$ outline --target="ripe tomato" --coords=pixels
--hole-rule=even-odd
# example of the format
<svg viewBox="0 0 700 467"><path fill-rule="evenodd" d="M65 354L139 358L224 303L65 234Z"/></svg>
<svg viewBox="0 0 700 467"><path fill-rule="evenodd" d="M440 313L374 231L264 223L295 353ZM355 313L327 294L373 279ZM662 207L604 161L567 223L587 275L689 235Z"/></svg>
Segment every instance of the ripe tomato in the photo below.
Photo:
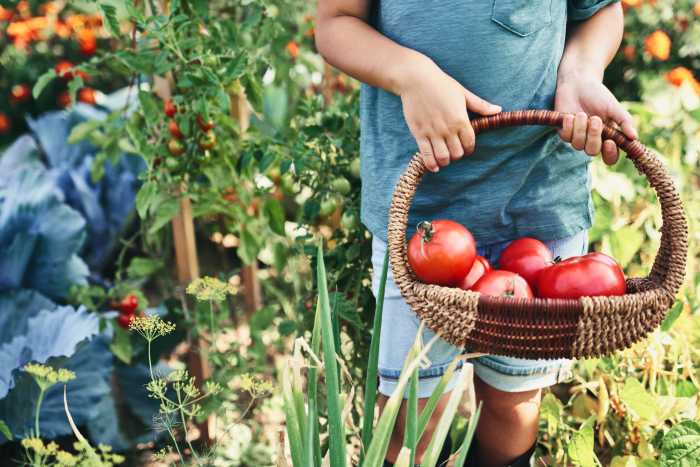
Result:
<svg viewBox="0 0 700 467"><path fill-rule="evenodd" d="M448 286L457 286L469 272L473 265L476 254L475 241L469 230L460 224L449 220L437 220L431 222L425 221L420 223L417 231L409 241L407 254L409 263L416 276L424 283Z"/></svg>
<svg viewBox="0 0 700 467"><path fill-rule="evenodd" d="M473 264L471 269L459 285L459 287L465 290L470 290L478 280L487 273L491 271L491 266L487 259L482 256L476 256Z"/></svg>
<svg viewBox="0 0 700 467"><path fill-rule="evenodd" d="M138 299L134 294L129 294L123 298L119 304L119 309L122 314L131 314L135 313L138 308Z"/></svg>
<svg viewBox="0 0 700 467"><path fill-rule="evenodd" d="M57 76L65 81L69 81L73 79L73 73L70 71L73 67L73 63L67 60L61 60L55 65L54 69Z"/></svg>
<svg viewBox="0 0 700 467"><path fill-rule="evenodd" d="M574 299L586 296L609 296L624 295L626 291L626 284L622 270L615 260L601 253L593 253L571 258L557 262L544 270L540 275L539 284L539 296L545 298L563 298Z"/></svg>
<svg viewBox="0 0 700 467"><path fill-rule="evenodd" d="M170 120L168 123L168 129L171 135L176 138L178 139L182 139L183 135L177 124L178 123L174 120Z"/></svg>
<svg viewBox="0 0 700 467"><path fill-rule="evenodd" d="M10 132L11 128L11 122L9 118L5 113L1 112L0 113L0 134L6 134Z"/></svg>
<svg viewBox="0 0 700 467"><path fill-rule="evenodd" d="M24 84L20 84L14 85L11 89L11 99L17 103L24 102L30 99L31 93L30 87L26 84L22 83Z"/></svg>
<svg viewBox="0 0 700 467"><path fill-rule="evenodd" d="M215 147L216 143L216 134L212 131L208 131L203 134L200 138L198 143L200 148L204 150L209 150Z"/></svg>
<svg viewBox="0 0 700 467"><path fill-rule="evenodd" d="M501 254L498 263L500 269L513 272L518 274L527 281L531 288L536 291L538 283L539 275L541 271L550 265L553 259L552 253L546 245L540 241L533 238L525 237L514 241L507 246Z"/></svg>
<svg viewBox="0 0 700 467"><path fill-rule="evenodd" d="M63 91L58 95L57 100L57 104L61 107L63 108L68 107L72 104L70 95L68 91Z"/></svg>
<svg viewBox="0 0 700 467"><path fill-rule="evenodd" d="M172 118L173 118L176 113L177 113L177 109L170 99L169 99L164 102L164 111L167 117Z"/></svg>
<svg viewBox="0 0 700 467"><path fill-rule="evenodd" d="M125 329L129 329L129 326L136 316L135 313L122 313L124 314L120 314L117 318L117 321L120 326Z"/></svg>
<svg viewBox="0 0 700 467"><path fill-rule="evenodd" d="M196 119L198 124L202 130L202 131L207 132L208 132L214 128L214 122L210 119L209 119L205 121L203 117L201 115L197 115Z"/></svg>
<svg viewBox="0 0 700 467"><path fill-rule="evenodd" d="M499 270L493 270L488 272L480 279L474 285L471 290L485 295L505 297L522 298L533 298L533 293L526 280L514 272Z"/></svg>
<svg viewBox="0 0 700 467"><path fill-rule="evenodd" d="M86 87L79 90L78 95L78 100L81 102L94 105L96 102L95 90L88 87Z"/></svg>
<svg viewBox="0 0 700 467"><path fill-rule="evenodd" d="M84 28L79 30L77 34L78 38L78 42L80 51L85 55L91 56L96 53L97 47L97 41L95 36L91 29Z"/></svg>

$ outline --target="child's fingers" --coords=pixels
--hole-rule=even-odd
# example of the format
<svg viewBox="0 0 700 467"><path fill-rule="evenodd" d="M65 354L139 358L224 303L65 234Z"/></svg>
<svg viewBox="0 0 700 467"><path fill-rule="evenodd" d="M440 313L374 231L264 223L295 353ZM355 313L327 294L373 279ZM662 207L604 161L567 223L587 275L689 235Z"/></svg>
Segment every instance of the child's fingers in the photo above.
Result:
<svg viewBox="0 0 700 467"><path fill-rule="evenodd" d="M458 135L462 146L466 155L473 153L475 148L475 134L473 129L470 124L468 124L461 128Z"/></svg>
<svg viewBox="0 0 700 467"><path fill-rule="evenodd" d="M604 161L607 165L612 165L616 163L619 158L619 152L616 143L612 140L607 139L602 144L602 157Z"/></svg>
<svg viewBox="0 0 700 467"><path fill-rule="evenodd" d="M588 123L588 117L584 112L580 112L575 115L573 126L573 135L571 141L573 147L578 150L583 150L585 146L586 140L587 131Z"/></svg>
<svg viewBox="0 0 700 467"><path fill-rule="evenodd" d="M559 131L559 136L560 134L561 139L567 142L571 142L573 134L574 115L570 114L566 114L563 116L562 127Z"/></svg>
<svg viewBox="0 0 700 467"><path fill-rule="evenodd" d="M444 139L436 136L431 138L431 144L433 149L433 153L435 158L437 162L440 167L444 167L448 165L450 161L450 153L448 149L447 145Z"/></svg>
<svg viewBox="0 0 700 467"><path fill-rule="evenodd" d="M637 139L638 135L636 130L634 127L634 121L630 113L618 103L612 107L609 116L620 128L623 133L630 139Z"/></svg>
<svg viewBox="0 0 700 467"><path fill-rule="evenodd" d="M466 104L467 109L482 115L492 115L501 112L502 108L500 106L493 104L474 94L468 90L464 89Z"/></svg>
<svg viewBox="0 0 700 467"><path fill-rule="evenodd" d="M452 134L446 138L446 142L450 153L451 160L454 161L461 159L464 155L464 149L461 144L460 140L456 134Z"/></svg>
<svg viewBox="0 0 700 467"><path fill-rule="evenodd" d="M429 140L426 138L417 138L417 142L420 153L424 163L428 170L432 172L436 172L440 169L434 157L432 147Z"/></svg>
<svg viewBox="0 0 700 467"><path fill-rule="evenodd" d="M602 143L601 134L602 136L603 123L601 118L597 116L594 116L590 118L588 125L588 129L584 151L590 156L595 156L601 153Z"/></svg>

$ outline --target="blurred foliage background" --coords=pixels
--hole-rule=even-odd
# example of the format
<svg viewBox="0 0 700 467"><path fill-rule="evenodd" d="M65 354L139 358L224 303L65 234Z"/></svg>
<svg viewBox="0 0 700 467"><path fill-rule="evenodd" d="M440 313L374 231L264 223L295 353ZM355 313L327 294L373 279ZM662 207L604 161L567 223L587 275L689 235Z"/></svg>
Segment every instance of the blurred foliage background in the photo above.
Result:
<svg viewBox="0 0 700 467"><path fill-rule="evenodd" d="M173 462L178 458L146 390L149 345L124 328L134 316L159 316L177 324L177 330L155 341L152 356L164 373L185 369L195 342L206 341L211 383L219 386L184 423L195 442L198 423L216 413L216 445L203 451L217 465L279 465L285 419L277 378L296 337L310 338L316 304L316 238L323 237L336 346L343 362L340 395L353 401L346 422L347 444L356 455L374 303L370 288L370 234L359 224L358 83L325 65L313 45L313 5L297 0L130 2L1 2L0 23L0 167L0 250L10 273L0 275L0 324L0 346L9 356L0 385L0 459L21 459L25 449L18 440L32 434L38 389L21 368L30 361L71 368L78 378L67 383L68 392L87 396L70 400L76 422L94 443L109 443L135 465ZM692 0L624 0L626 30L622 46L604 79L635 116L642 142L657 151L681 188L691 231L688 277L683 292L661 329L634 348L607 358L577 362L574 380L550 389L543 401L538 465L625 466L700 465L698 411L700 252L700 81L700 4ZM648 272L658 245L661 217L652 191L624 157L614 168L592 162L596 215L590 248L612 254L632 276ZM191 201L201 272L227 285L224 300L192 301L177 278L171 221L178 214L182 196ZM71 436L57 388L47 394L41 416L42 436L71 451ZM246 310L244 268L255 263L263 301L256 311ZM69 318L77 324L65 328L55 348L30 353L46 335L41 328ZM47 260L67 267L54 291L42 286ZM175 113L167 112L155 75L165 79ZM82 356L89 351L103 362L102 370ZM27 240L37 228L46 246ZM27 199L11 194L36 192L41 185L41 195ZM465 427L463 417L454 423L455 434ZM183 424L170 428L182 440ZM130 314L125 299L137 300Z"/></svg>

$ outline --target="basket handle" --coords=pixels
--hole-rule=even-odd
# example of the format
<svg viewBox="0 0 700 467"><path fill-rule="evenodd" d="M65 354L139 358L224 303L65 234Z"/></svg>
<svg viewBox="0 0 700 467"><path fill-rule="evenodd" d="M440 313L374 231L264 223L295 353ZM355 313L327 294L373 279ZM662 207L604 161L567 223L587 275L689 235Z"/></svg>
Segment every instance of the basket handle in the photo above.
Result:
<svg viewBox="0 0 700 467"><path fill-rule="evenodd" d="M613 127L605 125L602 132L602 139L612 139L627 155L633 162L638 171L644 175L656 192L662 211L662 222L660 246L649 276L640 282L642 288L662 287L670 300L674 299L684 280L688 246L688 225L679 194L674 183L658 157L637 140L632 140ZM413 275L407 262L406 251L406 228L410 206L421 178L427 171L420 154L416 154L410 161L406 170L397 183L392 199L389 216L388 233L388 242L393 273L397 282L406 280ZM500 113L492 116L475 118L471 123L475 134L500 128L525 125L546 125L560 128L565 114L548 110L522 110Z"/></svg>

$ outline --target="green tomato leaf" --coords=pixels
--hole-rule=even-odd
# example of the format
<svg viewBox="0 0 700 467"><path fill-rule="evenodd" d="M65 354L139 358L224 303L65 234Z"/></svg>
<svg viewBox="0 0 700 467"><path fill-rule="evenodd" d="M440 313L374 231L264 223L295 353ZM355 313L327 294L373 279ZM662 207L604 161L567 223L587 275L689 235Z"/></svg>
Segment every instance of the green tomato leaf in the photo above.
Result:
<svg viewBox="0 0 700 467"><path fill-rule="evenodd" d="M551 393L547 393L543 398L541 403L540 416L541 419L545 420L548 426L551 431L556 431L561 418L561 402Z"/></svg>
<svg viewBox="0 0 700 467"><path fill-rule="evenodd" d="M51 68L41 75L37 80L33 88L32 92L34 99L37 99L41 94L45 88L56 76L55 69Z"/></svg>
<svg viewBox="0 0 700 467"><path fill-rule="evenodd" d="M114 331L114 337L112 342L110 345L110 349L117 359L130 366L133 354L133 346L131 340L131 335L129 331L119 326L115 326Z"/></svg>
<svg viewBox="0 0 700 467"><path fill-rule="evenodd" d="M160 114L159 107L152 93L140 90L138 94L139 101L145 117L147 121L155 122L160 120L162 116Z"/></svg>
<svg viewBox="0 0 700 467"><path fill-rule="evenodd" d="M0 420L0 434L2 434L7 440L12 441L13 439L12 433L8 426L4 421Z"/></svg>
<svg viewBox="0 0 700 467"><path fill-rule="evenodd" d="M148 231L149 236L156 233L175 217L179 209L179 203L177 198L170 198L161 203L155 213L154 221Z"/></svg>
<svg viewBox="0 0 700 467"><path fill-rule="evenodd" d="M675 322L681 315L684 307L684 303L679 300L668 313L661 325L661 330L665 332L669 331Z"/></svg>
<svg viewBox="0 0 700 467"><path fill-rule="evenodd" d="M238 255L243 261L246 264L251 264L257 260L257 255L259 251L259 246L257 241L253 234L246 229L241 231L239 248L237 249Z"/></svg>
<svg viewBox="0 0 700 467"><path fill-rule="evenodd" d="M144 183L139 190L136 196L135 201L136 209L139 216L142 220L145 220L155 199L157 198L157 187L155 183L149 181Z"/></svg>
<svg viewBox="0 0 700 467"><path fill-rule="evenodd" d="M593 427L595 416L588 419L572 437L567 449L567 453L572 463L577 466L582 467L598 467L600 463L594 453L594 434Z"/></svg>
<svg viewBox="0 0 700 467"><path fill-rule="evenodd" d="M100 2L99 5L105 19L104 23L108 31L113 37L118 37L120 34L119 22L117 18L116 9L113 5L106 4Z"/></svg>
<svg viewBox="0 0 700 467"><path fill-rule="evenodd" d="M660 461L661 465L668 467L694 467L700 465L700 424L691 420L686 420L676 425L663 437L662 450Z"/></svg>
<svg viewBox="0 0 700 467"><path fill-rule="evenodd" d="M127 269L127 274L129 278L146 278L151 276L163 268L165 265L163 259L153 259L141 257L134 257L131 261Z"/></svg>
<svg viewBox="0 0 700 467"><path fill-rule="evenodd" d="M285 214L280 202L276 199L270 198L265 202L264 211L269 220L270 228L277 234L283 236L285 235Z"/></svg>
<svg viewBox="0 0 700 467"><path fill-rule="evenodd" d="M620 399L628 408L632 413L641 419L649 421L654 419L658 411L658 406L653 396L649 394L637 379L630 377L625 382L625 384L620 394Z"/></svg>
<svg viewBox="0 0 700 467"><path fill-rule="evenodd" d="M77 74L68 84L68 90L70 97L71 103L76 103L76 98L77 92L84 86L84 82L82 78Z"/></svg>
<svg viewBox="0 0 700 467"><path fill-rule="evenodd" d="M73 127L67 140L68 144L75 144L84 139L95 129L100 126L101 122L98 120L87 120L78 124Z"/></svg>

